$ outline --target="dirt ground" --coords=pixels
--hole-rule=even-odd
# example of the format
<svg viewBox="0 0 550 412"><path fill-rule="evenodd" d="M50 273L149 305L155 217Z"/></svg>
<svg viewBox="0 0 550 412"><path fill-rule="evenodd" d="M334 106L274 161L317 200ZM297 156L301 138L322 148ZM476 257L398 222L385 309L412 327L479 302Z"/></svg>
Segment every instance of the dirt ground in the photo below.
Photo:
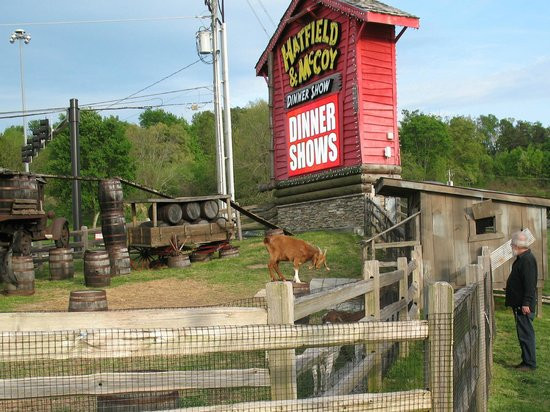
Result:
<svg viewBox="0 0 550 412"><path fill-rule="evenodd" d="M198 281L190 280L181 280L170 278L134 284L129 284L107 289L107 301L109 309L118 309L184 307L218 305L240 299L243 296L236 293L229 293L225 287L208 285ZM69 292L61 291L54 293L50 290L46 292L36 289L37 298L43 292L46 299L35 303L17 306L17 311L68 311Z"/></svg>

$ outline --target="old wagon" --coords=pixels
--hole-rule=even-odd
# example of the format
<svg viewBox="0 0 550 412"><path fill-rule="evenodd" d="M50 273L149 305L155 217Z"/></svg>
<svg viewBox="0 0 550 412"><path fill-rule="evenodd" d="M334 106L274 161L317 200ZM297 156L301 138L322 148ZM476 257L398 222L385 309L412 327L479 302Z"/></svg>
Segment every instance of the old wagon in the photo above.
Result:
<svg viewBox="0 0 550 412"><path fill-rule="evenodd" d="M184 197L169 199L151 199L130 202L132 214L132 223L127 225L128 247L138 251L145 259L156 255L160 256L168 255L183 247L187 249L205 248L211 251L227 247L229 241L234 238L236 226L231 218L232 212L229 195L210 195L208 196ZM145 222L138 222L137 214L138 204L148 205L149 220ZM222 214L219 206L221 201L226 207Z"/></svg>

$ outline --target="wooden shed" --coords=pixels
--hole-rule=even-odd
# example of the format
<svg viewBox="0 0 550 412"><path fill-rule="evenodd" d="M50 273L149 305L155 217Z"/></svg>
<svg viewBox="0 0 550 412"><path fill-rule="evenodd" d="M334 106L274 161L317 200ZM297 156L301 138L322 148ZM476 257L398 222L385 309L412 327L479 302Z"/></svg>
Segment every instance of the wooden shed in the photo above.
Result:
<svg viewBox="0 0 550 412"><path fill-rule="evenodd" d="M550 208L550 199L493 191L452 186L438 183L419 182L388 178L380 178L374 188L377 194L407 199L409 216L420 211L420 222L419 233L425 262L429 269L432 280L441 280L449 282L455 286L463 284L466 266L476 262L482 247L487 246L493 251L510 240L512 233L528 228L536 240L530 247L538 262L539 277L537 285L540 297L545 280L548 275L547 246L547 208ZM502 265L493 272L494 289L503 289L511 269L513 258Z"/></svg>

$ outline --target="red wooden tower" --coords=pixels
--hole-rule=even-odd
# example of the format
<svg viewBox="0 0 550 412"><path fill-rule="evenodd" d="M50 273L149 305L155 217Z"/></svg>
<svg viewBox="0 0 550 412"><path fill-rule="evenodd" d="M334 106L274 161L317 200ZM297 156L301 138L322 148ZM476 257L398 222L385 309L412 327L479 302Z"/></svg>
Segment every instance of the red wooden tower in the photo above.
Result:
<svg viewBox="0 0 550 412"><path fill-rule="evenodd" d="M272 186L279 206L356 194L371 194L371 183L382 175L399 176L401 171L397 119L397 104L395 44L407 27L418 28L419 18L374 0L293 0L284 14L274 34L256 66L257 75L264 76L268 84L272 126ZM400 31L396 35L396 26L401 26Z"/></svg>

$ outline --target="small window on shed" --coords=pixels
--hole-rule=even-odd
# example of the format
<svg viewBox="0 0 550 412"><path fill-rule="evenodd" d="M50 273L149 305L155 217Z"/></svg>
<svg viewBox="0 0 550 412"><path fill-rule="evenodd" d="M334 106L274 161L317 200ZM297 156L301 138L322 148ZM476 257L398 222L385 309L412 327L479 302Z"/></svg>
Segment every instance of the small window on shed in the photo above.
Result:
<svg viewBox="0 0 550 412"><path fill-rule="evenodd" d="M486 200L472 205L470 217L468 219L470 223L469 238L469 242L485 241L503 238L503 234L500 229L501 221L500 216L502 212L493 204L491 200Z"/></svg>
<svg viewBox="0 0 550 412"><path fill-rule="evenodd" d="M476 235L478 235L490 233L496 233L496 221L495 216L491 216L493 217L486 217L478 219L475 219L476 231Z"/></svg>

